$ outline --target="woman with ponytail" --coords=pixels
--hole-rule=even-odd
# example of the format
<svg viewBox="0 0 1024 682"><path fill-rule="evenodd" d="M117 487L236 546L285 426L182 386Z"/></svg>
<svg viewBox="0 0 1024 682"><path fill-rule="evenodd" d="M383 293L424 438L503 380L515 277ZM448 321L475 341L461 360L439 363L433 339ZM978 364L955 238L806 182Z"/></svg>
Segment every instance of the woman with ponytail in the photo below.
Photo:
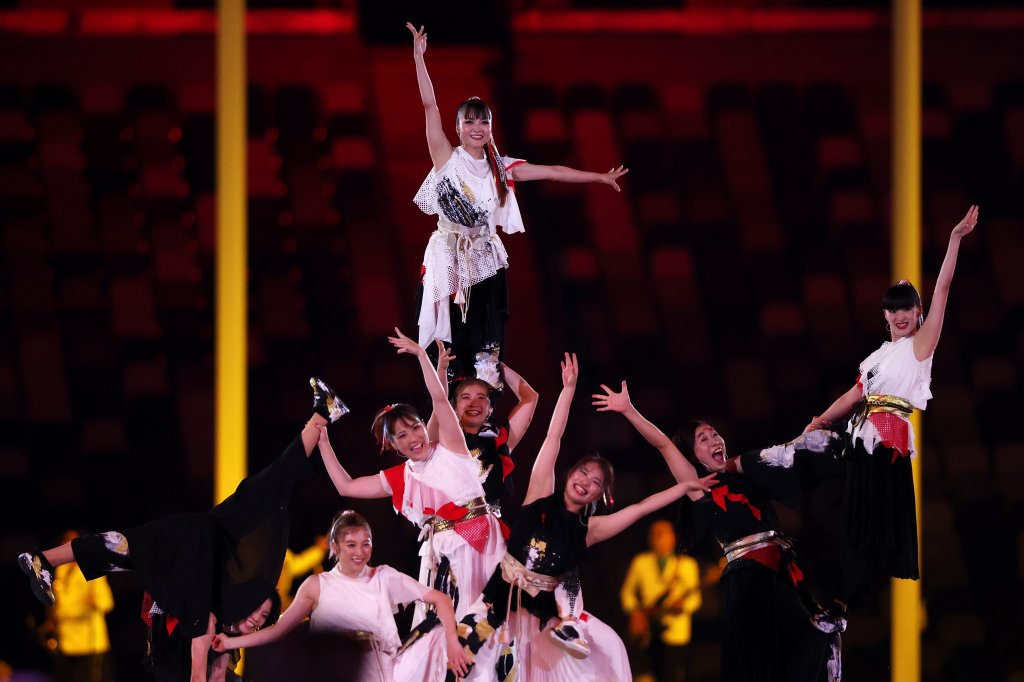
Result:
<svg viewBox="0 0 1024 682"><path fill-rule="evenodd" d="M454 148L447 138L424 59L428 39L424 28L406 24L412 34L418 87L426 118L426 139L433 166L413 200L425 214L437 215L439 221L424 254L418 324L420 345L429 349L436 338L450 344L460 366L452 366L453 376L478 376L499 390L501 386L498 364L504 349L504 325L508 317L508 299L505 272L509 260L497 230L510 234L525 231L514 191L514 182L545 179L576 183L603 183L619 191L617 180L628 171L621 166L602 174L563 167L538 165L499 155L492 133L492 112L484 101L475 97L464 101L457 110L455 130L460 144Z"/></svg>

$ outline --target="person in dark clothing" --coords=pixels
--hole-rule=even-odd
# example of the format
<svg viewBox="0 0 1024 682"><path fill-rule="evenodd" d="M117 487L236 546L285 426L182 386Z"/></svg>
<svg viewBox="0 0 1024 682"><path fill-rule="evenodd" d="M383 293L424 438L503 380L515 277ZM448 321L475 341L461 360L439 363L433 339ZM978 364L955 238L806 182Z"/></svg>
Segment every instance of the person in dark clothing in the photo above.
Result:
<svg viewBox="0 0 1024 682"><path fill-rule="evenodd" d="M612 514L594 515L600 501L610 504L614 470L608 461L597 455L583 457L568 472L563 490L556 490L554 467L559 452L578 375L577 357L567 354L561 366L563 387L556 404L547 435L536 458L523 506L511 529L505 556L490 578L480 597L460 623L460 637L471 653L476 654L496 630L507 627L506 622L516 612L516 621L512 629L521 651L517 656L530 668L531 632L539 632L553 619L562 618L553 592L568 575L575 576L589 546L613 537L643 516L676 500L692 490L707 490L714 481L714 475L683 482ZM582 679L616 679L613 672L591 658L577 664L591 666L590 670L573 670ZM531 679L542 671L530 669L523 672ZM596 641L596 650L606 649Z"/></svg>
<svg viewBox="0 0 1024 682"><path fill-rule="evenodd" d="M308 458L318 442L320 431L349 410L321 380L311 379L314 395L314 413L299 435L275 461L240 483L234 493L206 513L176 514L120 531L84 535L53 549L20 555L19 563L36 597L46 604L53 604L52 579L55 566L76 562L88 580L114 572L132 570L140 574L148 596L144 617L151 621L151 652L154 672L159 680L224 680L229 665L226 656L208 662L212 637L217 632L248 633L276 620L281 605L275 589L287 545L289 501L294 484L312 474Z"/></svg>
<svg viewBox="0 0 1024 682"><path fill-rule="evenodd" d="M705 536L718 542L728 562L722 576L723 631L721 679L731 682L816 682L839 677L839 632L827 634L813 625L812 617L819 609L801 583L803 576L795 562L792 541L779 531L778 521L771 499L789 497L800 492L802 482L792 470L773 467L762 461L762 453L788 450L790 458L799 450L824 451L839 444L827 432L762 451L748 452L730 460L725 442L712 425L702 421L687 423L670 439L637 411L630 401L625 380L618 393L603 385L604 393L592 396L599 411L620 411L649 443L659 449L677 481L695 481L701 474L716 473L719 479L709 491L695 490L682 499L677 524L683 550L690 551Z"/></svg>

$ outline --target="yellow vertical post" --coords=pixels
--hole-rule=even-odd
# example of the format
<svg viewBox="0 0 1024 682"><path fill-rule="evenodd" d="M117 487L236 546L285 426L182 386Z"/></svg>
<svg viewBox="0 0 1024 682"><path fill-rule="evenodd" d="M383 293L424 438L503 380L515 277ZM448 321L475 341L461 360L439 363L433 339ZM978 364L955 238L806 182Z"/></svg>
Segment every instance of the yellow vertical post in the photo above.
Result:
<svg viewBox="0 0 1024 682"><path fill-rule="evenodd" d="M907 279L921 286L921 94L922 90L921 33L921 0L893 0L892 29L892 265L895 279ZM891 646L891 679L895 682L918 682L921 678L920 662L921 604L920 581L893 580L891 604L892 627ZM920 453L912 466L917 504L918 534L920 539L921 497ZM923 442L919 414L911 417L919 453Z"/></svg>
<svg viewBox="0 0 1024 682"><path fill-rule="evenodd" d="M216 153L217 175L215 369L215 460L214 493L216 503L228 496L245 476L247 468L247 284L246 117L245 0L217 0L216 75L217 118Z"/></svg>

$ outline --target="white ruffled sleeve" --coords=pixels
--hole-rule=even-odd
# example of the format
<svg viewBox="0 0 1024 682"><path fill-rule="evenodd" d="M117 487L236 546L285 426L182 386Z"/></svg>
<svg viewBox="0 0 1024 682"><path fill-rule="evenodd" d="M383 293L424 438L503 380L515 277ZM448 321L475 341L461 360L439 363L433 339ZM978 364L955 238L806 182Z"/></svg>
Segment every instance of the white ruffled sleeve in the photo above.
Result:
<svg viewBox="0 0 1024 682"><path fill-rule="evenodd" d="M431 588L387 565L382 565L377 569L380 573L380 579L385 588L393 612L397 612L400 607L416 601L421 601Z"/></svg>

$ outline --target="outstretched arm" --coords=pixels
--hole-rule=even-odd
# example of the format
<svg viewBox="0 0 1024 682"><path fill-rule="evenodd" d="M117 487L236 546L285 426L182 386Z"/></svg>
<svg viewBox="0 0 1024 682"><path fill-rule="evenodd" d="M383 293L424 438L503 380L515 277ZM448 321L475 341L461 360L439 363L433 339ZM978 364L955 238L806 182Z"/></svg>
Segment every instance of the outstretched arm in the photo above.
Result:
<svg viewBox="0 0 1024 682"><path fill-rule="evenodd" d="M599 183L608 185L617 191L621 191L616 181L629 171L623 165L604 173L583 171L560 165L541 165L525 163L515 165L510 171L515 181L545 180L551 180L570 183Z"/></svg>
<svg viewBox="0 0 1024 682"><path fill-rule="evenodd" d="M228 636L222 633L215 636L212 645L215 651L222 652L239 648L256 647L279 640L310 616L317 605L320 594L319 577L314 575L304 580L297 591L295 599L276 624L249 634L233 637Z"/></svg>
<svg viewBox="0 0 1024 682"><path fill-rule="evenodd" d="M440 339L435 339L439 352L438 360L436 371L439 381L447 398L448 393L448 367L451 360L456 358ZM426 426L431 443L439 440L439 429L436 414L432 411L431 415Z"/></svg>
<svg viewBox="0 0 1024 682"><path fill-rule="evenodd" d="M465 437L453 408L447 399L446 391L442 386L436 370L431 364L426 352L416 341L406 336L396 327L396 337L387 337L399 354L411 354L418 358L425 384L432 401L432 415L437 417L438 438L443 447L458 454L469 455Z"/></svg>
<svg viewBox="0 0 1024 682"><path fill-rule="evenodd" d="M716 481L716 474L711 474L705 477L690 481L679 483L672 487L654 494L635 504L626 507L610 515L592 516L589 522L586 541L588 547L614 536L646 515L663 507L691 492L702 491L707 492Z"/></svg>
<svg viewBox="0 0 1024 682"><path fill-rule="evenodd" d="M524 378L503 362L503 373L506 384L519 401L511 410L508 417L509 426L508 445L510 451L514 450L531 424L540 396Z"/></svg>
<svg viewBox="0 0 1024 682"><path fill-rule="evenodd" d="M452 599L436 589L431 589L422 597L422 601L433 606L445 631L446 647L448 658L448 666L460 679L468 673L469 661L466 656L465 651L458 637L457 626Z"/></svg>
<svg viewBox="0 0 1024 682"><path fill-rule="evenodd" d="M940 338L949 291L956 265L961 239L972 232L978 221L979 209L978 205L972 205L962 220L956 225L951 234L946 253L938 275L929 311L922 326L914 336L914 349L916 359L922 361L932 356Z"/></svg>
<svg viewBox="0 0 1024 682"><path fill-rule="evenodd" d="M367 499L389 497L389 493L383 486L378 475L364 476L353 479L339 462L331 444L326 426L322 426L319 435L319 447L322 459L329 476L339 494L348 497Z"/></svg>
<svg viewBox="0 0 1024 682"><path fill-rule="evenodd" d="M627 381L623 380L618 393L602 383L601 387L606 393L591 395L598 412L613 411L621 413L651 445L658 449L677 482L692 481L698 478L695 468L682 454L668 436L646 418L632 405L628 391Z"/></svg>
<svg viewBox="0 0 1024 682"><path fill-rule="evenodd" d="M804 432L812 431L823 428L827 428L840 419L851 412L856 404L863 398L863 390L859 384L856 384L838 398L819 416L814 417L810 423L806 426Z"/></svg>
<svg viewBox="0 0 1024 682"><path fill-rule="evenodd" d="M578 377L578 361L576 355L565 353L565 359L560 363L562 375L563 388L557 400L547 434L534 463L526 496L523 503L525 505L551 494L554 490L554 465L558 455Z"/></svg>
<svg viewBox="0 0 1024 682"><path fill-rule="evenodd" d="M435 171L440 170L447 162L451 156L453 148L443 131L443 127L432 84L425 63L424 56L427 46L427 35L423 26L417 30L410 22L405 25L413 36L414 58L418 87L425 114L426 124L426 135L428 147Z"/></svg>

